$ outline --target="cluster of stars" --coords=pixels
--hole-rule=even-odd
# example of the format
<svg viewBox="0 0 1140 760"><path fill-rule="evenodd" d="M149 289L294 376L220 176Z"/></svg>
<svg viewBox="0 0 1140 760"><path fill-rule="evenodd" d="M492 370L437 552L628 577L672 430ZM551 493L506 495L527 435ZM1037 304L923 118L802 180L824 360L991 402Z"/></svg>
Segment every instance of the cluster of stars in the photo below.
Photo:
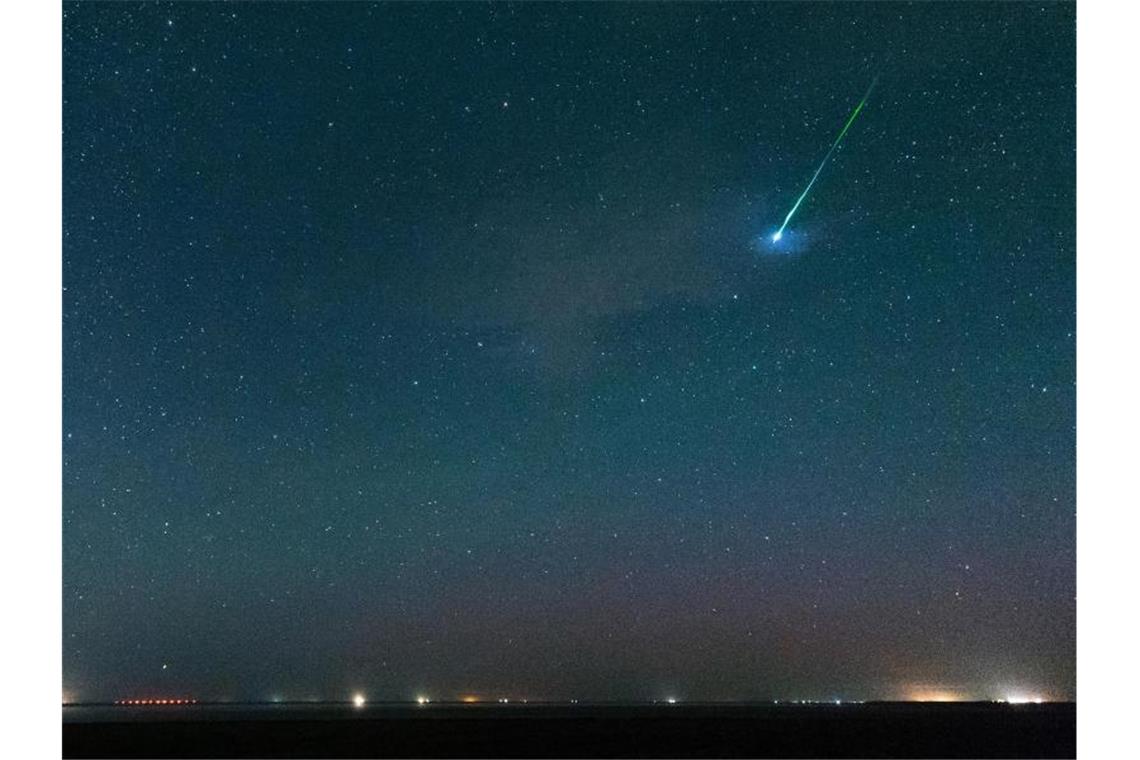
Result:
<svg viewBox="0 0 1140 760"><path fill-rule="evenodd" d="M655 693L683 685L684 696L871 693L904 653L915 671L1043 673L1042 693L1072 692L1075 331L1071 85L1054 60L1070 44L1067 9L743 6L594 8L344 4L316 16L299 8L77 4L64 8L64 670L69 692L242 694L337 694L357 706L457 683L491 683L498 693L643 699L666 651L677 671ZM851 92L866 86L867 51L928 44L935 69L906 56L883 78L856 145L836 150L834 174L781 237L771 230ZM844 65L805 72L801 61L811 52ZM852 19L880 32L871 46L851 35ZM857 665L843 642L863 642Z"/></svg>

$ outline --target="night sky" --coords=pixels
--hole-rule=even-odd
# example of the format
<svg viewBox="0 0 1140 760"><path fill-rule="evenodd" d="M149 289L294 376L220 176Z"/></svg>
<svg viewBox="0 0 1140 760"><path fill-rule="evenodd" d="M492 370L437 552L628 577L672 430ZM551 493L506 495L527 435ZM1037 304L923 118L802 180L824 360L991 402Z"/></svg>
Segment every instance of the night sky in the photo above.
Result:
<svg viewBox="0 0 1140 760"><path fill-rule="evenodd" d="M63 35L63 689L77 701L172 695L208 699L488 698L571 699L872 699L928 696L1075 698L1075 6L1070 4L458 5L65 4ZM770 240L874 77L878 85L777 245Z"/></svg>

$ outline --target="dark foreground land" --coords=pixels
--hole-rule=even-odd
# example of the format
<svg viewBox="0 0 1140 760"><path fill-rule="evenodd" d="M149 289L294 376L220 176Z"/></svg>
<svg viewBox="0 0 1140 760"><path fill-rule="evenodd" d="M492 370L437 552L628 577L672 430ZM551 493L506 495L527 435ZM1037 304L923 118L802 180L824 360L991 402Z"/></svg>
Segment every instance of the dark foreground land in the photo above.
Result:
<svg viewBox="0 0 1140 760"><path fill-rule="evenodd" d="M1074 704L1014 705L981 703L959 704L870 703L835 705L668 705L622 706L487 705L371 706L357 710L348 705L306 706L197 706L186 708L64 708L63 757L763 757L1076 757L1076 710Z"/></svg>

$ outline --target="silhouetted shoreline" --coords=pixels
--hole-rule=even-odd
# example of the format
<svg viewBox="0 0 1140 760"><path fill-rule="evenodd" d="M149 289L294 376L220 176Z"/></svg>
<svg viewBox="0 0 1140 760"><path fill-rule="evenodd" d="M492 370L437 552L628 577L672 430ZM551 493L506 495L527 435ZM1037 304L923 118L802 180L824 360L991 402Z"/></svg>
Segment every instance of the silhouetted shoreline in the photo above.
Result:
<svg viewBox="0 0 1140 760"><path fill-rule="evenodd" d="M875 703L851 704L679 704L675 705L517 704L371 704L359 710L347 704L209 705L126 708L111 706L75 706L64 708L63 757L1075 757L1076 748L1076 707L1074 703L1015 705L988 703Z"/></svg>

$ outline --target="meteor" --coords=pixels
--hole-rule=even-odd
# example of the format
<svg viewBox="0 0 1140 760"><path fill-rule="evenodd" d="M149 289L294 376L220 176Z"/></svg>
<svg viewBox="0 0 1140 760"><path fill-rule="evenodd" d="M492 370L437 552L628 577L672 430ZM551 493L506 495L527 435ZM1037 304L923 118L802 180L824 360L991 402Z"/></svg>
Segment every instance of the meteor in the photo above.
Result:
<svg viewBox="0 0 1140 760"><path fill-rule="evenodd" d="M848 119L842 130L832 144L804 190L788 213L779 229L772 236L772 242L778 242L782 238L784 230L820 175L822 171L853 122L867 102L878 80L876 75L865 94Z"/></svg>

